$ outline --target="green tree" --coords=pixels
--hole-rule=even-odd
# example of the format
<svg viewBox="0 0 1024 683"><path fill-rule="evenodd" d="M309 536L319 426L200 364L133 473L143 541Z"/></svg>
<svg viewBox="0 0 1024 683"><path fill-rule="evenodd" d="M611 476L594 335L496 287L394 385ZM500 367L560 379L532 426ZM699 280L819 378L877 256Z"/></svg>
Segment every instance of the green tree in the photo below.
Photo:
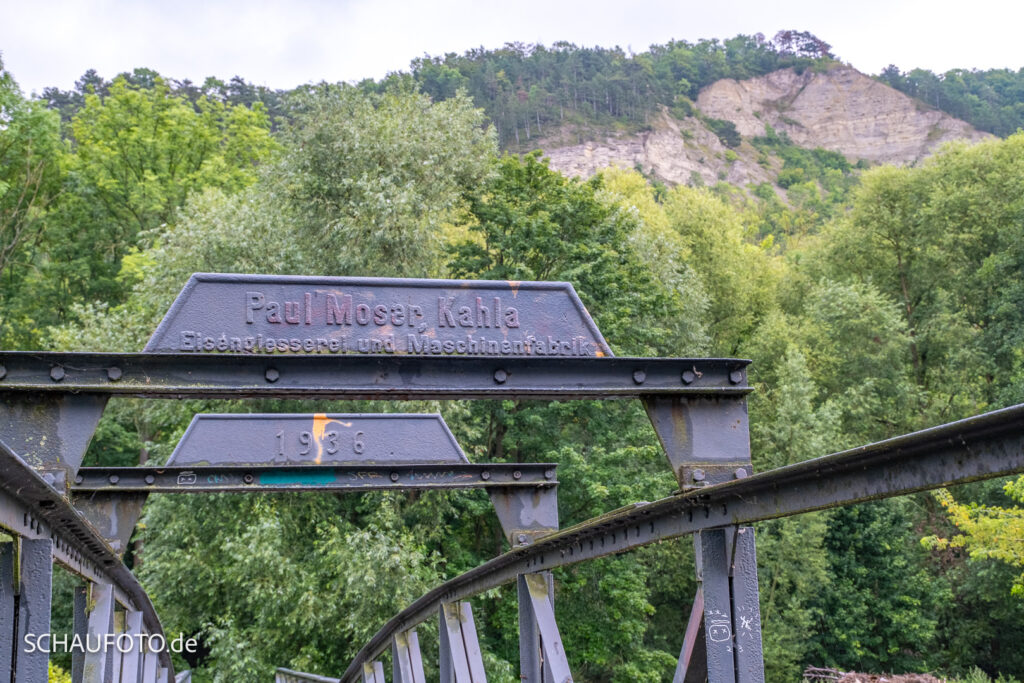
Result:
<svg viewBox="0 0 1024 683"><path fill-rule="evenodd" d="M59 116L46 109L43 103L24 98L14 79L0 60L0 343L9 348L23 342L25 338L17 333L22 326L19 314L10 310L11 298L29 272L31 248L42 238L47 211L60 193L61 167L64 152L59 133Z"/></svg>

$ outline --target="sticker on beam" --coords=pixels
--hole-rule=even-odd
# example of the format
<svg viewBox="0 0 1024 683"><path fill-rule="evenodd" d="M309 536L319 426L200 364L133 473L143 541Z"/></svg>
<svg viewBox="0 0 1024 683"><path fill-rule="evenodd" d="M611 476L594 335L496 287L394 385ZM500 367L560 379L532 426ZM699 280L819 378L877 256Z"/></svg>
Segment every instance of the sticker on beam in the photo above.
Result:
<svg viewBox="0 0 1024 683"><path fill-rule="evenodd" d="M305 465L368 463L385 464L467 463L467 459L440 414L197 414L166 464L181 466L202 465Z"/></svg>
<svg viewBox="0 0 1024 683"><path fill-rule="evenodd" d="M601 357L613 354L570 283L558 282L477 281L371 278L279 276L194 273L145 347L145 352L331 355L343 353L517 357Z"/></svg>

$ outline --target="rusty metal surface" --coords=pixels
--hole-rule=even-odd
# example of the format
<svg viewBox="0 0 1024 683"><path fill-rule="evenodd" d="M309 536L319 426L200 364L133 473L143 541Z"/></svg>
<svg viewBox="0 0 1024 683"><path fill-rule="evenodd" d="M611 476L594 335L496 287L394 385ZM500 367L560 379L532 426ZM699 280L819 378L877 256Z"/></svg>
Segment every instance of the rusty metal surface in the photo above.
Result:
<svg viewBox="0 0 1024 683"><path fill-rule="evenodd" d="M0 526L23 538L51 538L53 559L82 577L94 582L114 584L116 599L127 607L141 611L148 633L163 635L162 626L149 598L133 574L122 563L114 550L99 533L70 503L4 444L0 441ZM161 652L159 660L169 670L172 666L169 653Z"/></svg>
<svg viewBox="0 0 1024 683"><path fill-rule="evenodd" d="M440 414L318 414L197 414L167 461L167 466L252 465L389 464L468 463L467 459Z"/></svg>
<svg viewBox="0 0 1024 683"><path fill-rule="evenodd" d="M437 463L424 465L404 464L307 465L299 466L259 466L237 465L191 467L177 466L147 467L82 467L70 489L77 497L97 492L126 494L136 492L155 493L252 492L324 490L463 489L469 488L520 487L528 489L557 486L557 463Z"/></svg>
<svg viewBox="0 0 1024 683"><path fill-rule="evenodd" d="M607 357L613 354L571 285L564 282L467 281L382 278L318 277L198 273L193 274L144 349L150 352L238 353L259 354L295 353L304 354L387 353L423 355Z"/></svg>
<svg viewBox="0 0 1024 683"><path fill-rule="evenodd" d="M413 628L436 612L440 604L462 600L515 580L518 575L566 566L706 529L743 524L961 483L1024 472L1024 404L792 465L744 479L679 494L648 504L637 504L553 534L525 547L514 549L435 588L390 620L362 649L341 678L350 683L362 662L376 656L389 644L392 633Z"/></svg>
<svg viewBox="0 0 1024 683"><path fill-rule="evenodd" d="M701 396L742 396L750 392L744 369L750 362L742 359L538 358L417 357L392 355L304 356L260 356L193 354L126 354L25 352L0 352L0 363L7 371L0 381L0 392L96 393L158 398L320 398L397 400L412 399L476 399L499 398L583 399L632 398L660 395ZM699 368L700 376L686 382L693 368ZM59 380L53 378L53 369L60 367Z"/></svg>

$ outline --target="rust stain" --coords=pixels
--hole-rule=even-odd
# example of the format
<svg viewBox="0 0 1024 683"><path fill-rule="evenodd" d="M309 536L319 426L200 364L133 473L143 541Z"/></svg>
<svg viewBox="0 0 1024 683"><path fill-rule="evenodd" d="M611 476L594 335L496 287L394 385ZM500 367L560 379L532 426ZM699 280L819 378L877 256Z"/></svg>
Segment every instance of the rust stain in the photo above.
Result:
<svg viewBox="0 0 1024 683"><path fill-rule="evenodd" d="M517 298L519 288L521 284L521 281L508 280L507 282L511 289L514 299Z"/></svg>
<svg viewBox="0 0 1024 683"><path fill-rule="evenodd" d="M598 357L604 357L605 353L601 349L597 349L595 352L595 356Z"/></svg>

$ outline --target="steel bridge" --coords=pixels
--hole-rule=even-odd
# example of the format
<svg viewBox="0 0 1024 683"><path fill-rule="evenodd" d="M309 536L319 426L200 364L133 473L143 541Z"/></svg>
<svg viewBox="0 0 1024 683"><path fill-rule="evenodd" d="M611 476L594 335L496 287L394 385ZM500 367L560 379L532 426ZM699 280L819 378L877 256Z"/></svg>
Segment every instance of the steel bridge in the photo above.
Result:
<svg viewBox="0 0 1024 683"><path fill-rule="evenodd" d="M148 494L173 493L483 488L488 492L511 550L433 589L384 624L351 662L339 662L337 679L278 668L276 681L384 682L381 655L391 649L393 683L421 683L425 678L416 626L436 618L440 628L439 672L442 682L478 683L486 680L470 599L481 592L515 582L519 605L520 676L531 683L571 682L571 653L564 652L556 621L551 570L689 534L695 540L698 585L680 651L675 683L764 681L753 522L972 481L1024 472L1024 404L767 472L752 473L747 416L747 361L735 359L616 358L567 284L207 275L194 275L142 353L0 352L0 526L10 539L0 543L0 679L21 683L46 681L48 653L26 636L50 633L52 564L59 564L83 580L74 595L74 635L87 643L117 643L73 652L72 680L93 683L151 683L189 680L189 672L175 672L159 619L146 593L122 559ZM82 458L111 395L150 398L444 399L641 400L679 484L679 492L658 501L640 502L562 530L558 527L556 463L470 463L439 415L282 414L197 416L165 466L116 468L81 467Z"/></svg>

